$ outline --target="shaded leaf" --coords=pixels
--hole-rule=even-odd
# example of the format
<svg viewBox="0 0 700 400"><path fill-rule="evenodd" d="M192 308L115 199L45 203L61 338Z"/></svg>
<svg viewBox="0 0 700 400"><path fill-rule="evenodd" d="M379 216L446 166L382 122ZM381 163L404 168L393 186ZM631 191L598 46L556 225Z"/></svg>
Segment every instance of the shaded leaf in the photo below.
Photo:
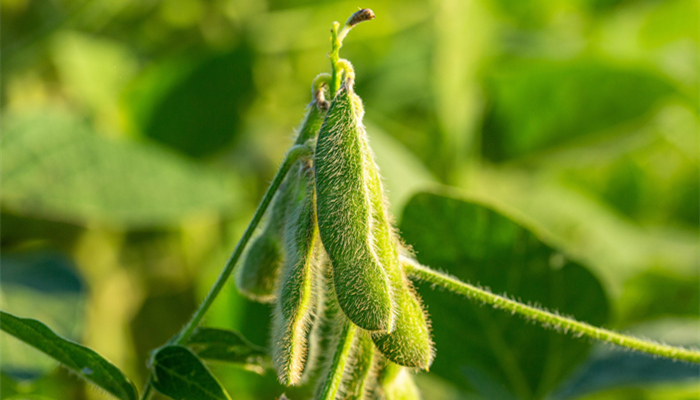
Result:
<svg viewBox="0 0 700 400"><path fill-rule="evenodd" d="M228 330L213 328L199 327L194 332L187 342L187 346L195 352L200 357L205 359L235 363L250 364L254 364L262 367L267 364L266 360L268 357L265 349L251 343L238 332L232 330Z"/></svg>
<svg viewBox="0 0 700 400"><path fill-rule="evenodd" d="M401 227L406 242L413 246L421 263L444 270L467 282L489 287L496 293L505 293L527 303L535 303L596 325L602 325L608 318L608 303L604 291L597 279L583 266L568 260L555 249L546 244L526 226L488 205L471 200L426 193L421 193L413 197L405 209ZM507 390L517 399L543 398L578 365L584 361L591 343L547 330L524 321L518 317L478 305L452 294L431 290L424 284L419 287L432 321L437 353L431 371L468 390L482 391L485 382L494 382L487 386Z"/></svg>
<svg viewBox="0 0 700 400"><path fill-rule="evenodd" d="M616 349L607 351L592 358L561 388L552 396L552 400L578 398L584 394L603 390L615 387L635 385L650 385L655 383L691 381L697 381L700 376L700 365L681 362L669 359L655 357L645 354Z"/></svg>
<svg viewBox="0 0 700 400"><path fill-rule="evenodd" d="M86 125L73 117L56 112L46 112L41 114L7 115L3 118L2 167L2 206L17 213L81 223L94 220L133 227L173 224L194 213L230 210L236 203L229 177L203 168L153 145L109 140L98 136Z"/></svg>
<svg viewBox="0 0 700 400"><path fill-rule="evenodd" d="M252 53L245 45L228 52L204 58L200 63L194 63L187 59L172 61L153 68L134 82L129 96L133 111L143 133L150 138L191 156L198 157L207 156L220 151L235 140L242 127L243 115L252 99L253 90L252 65Z"/></svg>
<svg viewBox="0 0 700 400"><path fill-rule="evenodd" d="M166 346L156 353L153 363L153 385L156 390L176 400L193 399L203 400L216 399L230 400L229 396L220 384L196 355L184 347L180 346Z"/></svg>
<svg viewBox="0 0 700 400"><path fill-rule="evenodd" d="M137 392L134 386L119 369L92 350L80 345L61 338L45 325L37 320L20 318L7 313L0 311L0 329L41 351L53 358L82 378L100 387L120 399L133 400L137 399Z"/></svg>

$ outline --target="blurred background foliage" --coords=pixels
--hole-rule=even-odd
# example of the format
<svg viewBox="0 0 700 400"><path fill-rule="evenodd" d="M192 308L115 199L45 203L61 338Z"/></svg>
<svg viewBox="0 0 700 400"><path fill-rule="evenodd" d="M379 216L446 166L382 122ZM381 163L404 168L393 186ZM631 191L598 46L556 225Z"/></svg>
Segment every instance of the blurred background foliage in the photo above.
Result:
<svg viewBox="0 0 700 400"><path fill-rule="evenodd" d="M368 130L400 228L423 262L545 306L548 293L568 293L552 305L590 322L675 344L700 345L700 110L700 8L697 0L461 0L348 2L269 0L1 0L2 212L2 310L42 320L59 333L92 347L124 370L139 385L145 380L147 355L181 327L214 280L240 236L283 155L310 98L310 81L328 68L330 22L344 19L360 6L373 8L378 18L352 32L341 53L356 66L358 92L365 102ZM696 399L700 394L697 370L670 363L660 365L647 358L575 341L499 315L490 329L504 333L510 357L497 357L483 349L490 336L474 328L488 311L420 287L433 318L438 348L435 373L417 376L426 399L533 398L642 399ZM38 353L2 335L2 399L101 399L107 396L85 386ZM230 284L207 317L207 325L237 329L256 344L267 345L269 307L245 301ZM497 204L529 221L548 246L494 215L493 226L528 244L531 256L503 253L466 217L481 214L452 197L475 196L485 204ZM270 373L261 375L232 366L211 365L235 399L271 399L283 392ZM419 192L434 190L449 185L447 196ZM305 395L304 389L286 389L291 398ZM512 287L513 273L524 279L523 286ZM498 256L490 260L475 243ZM545 274L535 266L552 264Z"/></svg>

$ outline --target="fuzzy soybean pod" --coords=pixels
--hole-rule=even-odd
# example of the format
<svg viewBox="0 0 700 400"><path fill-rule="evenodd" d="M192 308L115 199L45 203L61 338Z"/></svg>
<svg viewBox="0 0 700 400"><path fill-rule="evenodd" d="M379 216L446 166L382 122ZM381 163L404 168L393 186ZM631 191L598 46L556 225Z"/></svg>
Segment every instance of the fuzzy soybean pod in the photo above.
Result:
<svg viewBox="0 0 700 400"><path fill-rule="evenodd" d="M275 290L280 270L284 262L284 245L282 237L285 224L286 211L290 189L289 175L278 190L271 205L267 224L260 235L255 238L247 251L246 257L236 276L236 284L240 292L252 300L262 302L272 302L276 295ZM302 144L316 137L328 107L328 103L324 100L322 89L314 93L314 99L309 105L298 131L295 143Z"/></svg>
<svg viewBox="0 0 700 400"><path fill-rule="evenodd" d="M352 353L350 358L351 362L351 366L343 384L344 398L359 400L364 400L373 399L378 387L378 376L379 364L382 358L381 354L378 353L367 331L360 331L356 335Z"/></svg>
<svg viewBox="0 0 700 400"><path fill-rule="evenodd" d="M401 271L397 271L392 277L392 283L397 286L394 291L398 309L398 315L395 329L392 333L380 332L372 332L371 337L380 352L389 360L399 365L427 370L434 357L434 349L430 331L429 320L424 310L419 297Z"/></svg>
<svg viewBox="0 0 700 400"><path fill-rule="evenodd" d="M395 316L395 307L388 270L398 268L398 257L395 251L386 247L382 237L391 236L391 228L388 220L381 189L373 181L378 174L368 143L367 134L362 124L363 110L361 101L353 91L351 80L347 79L332 101L320 130L314 160L314 167L316 172L317 208L320 238L332 264L334 288L340 308L353 323L367 331L393 331Z"/></svg>
<svg viewBox="0 0 700 400"><path fill-rule="evenodd" d="M247 251L246 256L236 276L236 286L241 293L253 301L264 302L272 302L275 298L275 289L279 274L284 261L283 246L281 232L284 223L288 191L288 177L280 187L273 200L267 223L261 234L256 237Z"/></svg>
<svg viewBox="0 0 700 400"><path fill-rule="evenodd" d="M307 366L308 342L316 304L315 284L318 252L320 250L316 245L318 235L315 208L315 189L313 181L313 171L308 160L302 160L296 170L289 175L290 192L286 212L286 222L283 235L286 258L282 269L272 323L272 355L273 363L281 383L288 386L300 383L304 371Z"/></svg>

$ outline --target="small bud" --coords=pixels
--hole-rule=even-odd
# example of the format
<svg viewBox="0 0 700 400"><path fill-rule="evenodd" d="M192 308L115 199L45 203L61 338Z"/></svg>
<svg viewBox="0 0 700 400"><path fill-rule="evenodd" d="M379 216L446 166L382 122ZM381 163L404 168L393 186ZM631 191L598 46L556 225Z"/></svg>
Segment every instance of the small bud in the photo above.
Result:
<svg viewBox="0 0 700 400"><path fill-rule="evenodd" d="M346 26L353 27L358 24L362 22L371 20L375 18L375 15L371 9L360 9L360 10L351 15L346 22Z"/></svg>

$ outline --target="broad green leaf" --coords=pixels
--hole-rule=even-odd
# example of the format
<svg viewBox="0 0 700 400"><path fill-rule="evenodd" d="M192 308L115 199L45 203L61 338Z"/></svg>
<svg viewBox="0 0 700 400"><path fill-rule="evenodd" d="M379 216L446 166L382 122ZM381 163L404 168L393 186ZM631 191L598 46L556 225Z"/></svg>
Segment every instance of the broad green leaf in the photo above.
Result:
<svg viewBox="0 0 700 400"><path fill-rule="evenodd" d="M187 346L203 359L236 363L256 365L260 367L265 367L269 361L267 354L265 349L251 343L239 333L235 331L214 328L198 327L187 341Z"/></svg>
<svg viewBox="0 0 700 400"><path fill-rule="evenodd" d="M1 198L4 208L18 214L79 223L96 221L120 226L139 227L171 225L177 223L184 217L207 212L227 212L236 205L231 177L204 168L151 144L108 140L95 134L89 126L73 117L56 111L48 111L43 113L7 114L3 117L3 139L0 146L3 156L1 161L2 175L0 182L3 188Z"/></svg>
<svg viewBox="0 0 700 400"><path fill-rule="evenodd" d="M82 378L100 387L116 397L125 400L136 400L137 392L134 386L119 369L92 350L80 345L61 338L45 325L37 320L20 318L0 310L0 329L50 356Z"/></svg>
<svg viewBox="0 0 700 400"><path fill-rule="evenodd" d="M184 347L180 346L166 346L156 353L153 363L153 385L159 392L176 400L185 399L212 400L230 400L229 396L220 384L196 355Z"/></svg>
<svg viewBox="0 0 700 400"><path fill-rule="evenodd" d="M510 169L497 170L485 168L472 179L472 185L479 196L490 199L531 217L560 240L567 252L584 261L604 283L611 293L619 294L626 280L650 269L662 268L687 279L697 280L700 260L700 236L697 230L671 229L667 226L641 227L637 224L615 213L609 206L602 204L590 195L571 185L537 175L531 175Z"/></svg>
<svg viewBox="0 0 700 400"><path fill-rule="evenodd" d="M251 103L253 91L252 64L252 52L246 46L240 46L228 52L201 57L175 59L155 65L134 81L128 91L129 105L141 133L150 138L191 156L198 157L208 156L221 151L231 144L241 131L244 113Z"/></svg>
<svg viewBox="0 0 700 400"><path fill-rule="evenodd" d="M605 345L598 345L590 358L565 382L552 394L552 400L569 399L577 399L583 396L608 391L615 388L635 387L649 389L662 386L681 387L685 384L694 384L696 391L700 389L700 365L676 361L640 353L631 352ZM638 337L652 337L665 343L687 347L697 347L700 342L700 322L696 315L691 318L672 318L658 319L628 327L624 330ZM658 394L647 396L630 396L625 398L636 398L665 399L674 397ZM685 398L697 398L696 394Z"/></svg>
<svg viewBox="0 0 700 400"><path fill-rule="evenodd" d="M401 227L406 243L413 246L421 263L448 272L467 282L488 287L495 293L505 293L524 302L537 304L598 326L608 319L608 302L604 291L597 279L584 266L567 260L565 256L544 242L526 225L493 207L475 200L421 192L413 197L404 211ZM590 342L573 338L529 323L516 316L473 303L464 298L431 288L423 283L419 287L432 321L437 353L431 371L468 390L478 391L485 396L494 388L520 399L535 399L544 397L584 360L590 347Z"/></svg>
<svg viewBox="0 0 700 400"><path fill-rule="evenodd" d="M0 288L4 311L42 321L50 326L59 335L70 340L75 340L81 336L85 309L86 289L84 282L76 272L72 261L60 253L45 250L28 252L4 252L0 257L2 268L2 284ZM19 340L10 335L1 335L0 340L0 369L11 376L22 380L35 379L55 368L56 362L35 349L21 344Z"/></svg>
<svg viewBox="0 0 700 400"><path fill-rule="evenodd" d="M597 355L590 360L561 388L552 396L552 400L579 398L581 395L616 387L635 385L649 385L661 383L692 381L697 381L700 376L700 365L681 362L618 349Z"/></svg>
<svg viewBox="0 0 700 400"><path fill-rule="evenodd" d="M673 93L673 88L661 78L641 69L622 68L586 59L573 62L534 61L503 63L490 74L486 84L490 107L485 118L482 141L485 156L494 161L503 161L528 155L535 152L556 147L644 116L662 97Z"/></svg>

